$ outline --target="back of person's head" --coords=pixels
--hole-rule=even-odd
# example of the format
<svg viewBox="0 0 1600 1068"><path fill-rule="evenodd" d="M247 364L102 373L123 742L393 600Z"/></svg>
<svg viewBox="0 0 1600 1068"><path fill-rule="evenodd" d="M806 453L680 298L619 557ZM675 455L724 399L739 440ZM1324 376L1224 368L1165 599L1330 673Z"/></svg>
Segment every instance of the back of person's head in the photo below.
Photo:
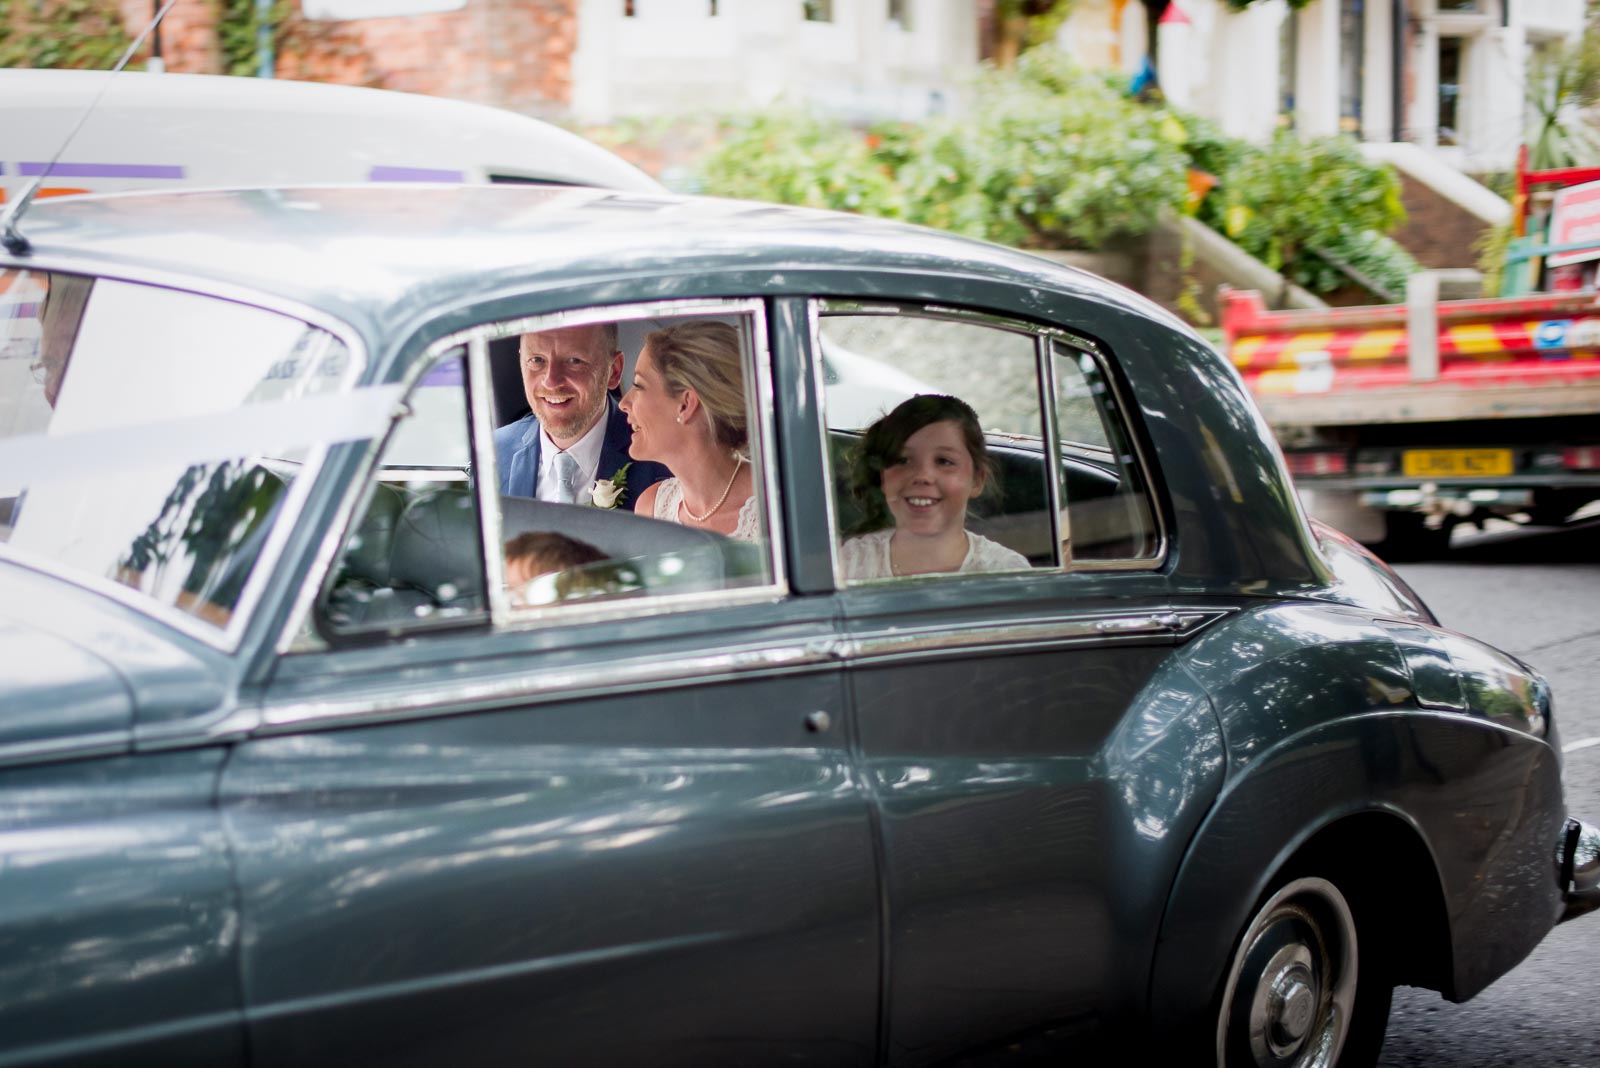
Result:
<svg viewBox="0 0 1600 1068"><path fill-rule="evenodd" d="M589 543L555 532L537 531L520 533L506 543L504 556L508 567L514 562L521 562L527 575L531 577L552 572L578 567L608 559L605 553Z"/></svg>
<svg viewBox="0 0 1600 1068"><path fill-rule="evenodd" d="M851 494L861 507L861 517L848 533L866 533L887 528L893 521L881 488L882 471L903 456L908 439L926 426L945 421L954 423L972 460L975 474L982 484L982 492L986 493L996 484L995 465L988 451L981 424L975 411L962 400L949 395L919 394L905 400L866 429L853 459L850 475Z"/></svg>
<svg viewBox="0 0 1600 1068"><path fill-rule="evenodd" d="M732 325L709 320L691 320L651 332L644 340L656 369L672 393L678 395L689 389L694 390L707 417L708 426L715 442L729 449L743 450L748 441L740 334Z"/></svg>

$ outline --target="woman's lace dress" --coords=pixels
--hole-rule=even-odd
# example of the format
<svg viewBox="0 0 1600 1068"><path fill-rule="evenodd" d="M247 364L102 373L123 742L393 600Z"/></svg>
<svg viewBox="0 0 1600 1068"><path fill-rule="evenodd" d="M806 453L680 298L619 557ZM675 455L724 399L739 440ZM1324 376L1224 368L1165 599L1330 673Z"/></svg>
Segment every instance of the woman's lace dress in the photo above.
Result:
<svg viewBox="0 0 1600 1068"><path fill-rule="evenodd" d="M678 478L670 477L659 483L654 503L654 519L682 523L679 512L679 507L683 499L681 484ZM731 537L738 540L755 541L760 539L759 515L755 496L752 492L740 509L736 525Z"/></svg>

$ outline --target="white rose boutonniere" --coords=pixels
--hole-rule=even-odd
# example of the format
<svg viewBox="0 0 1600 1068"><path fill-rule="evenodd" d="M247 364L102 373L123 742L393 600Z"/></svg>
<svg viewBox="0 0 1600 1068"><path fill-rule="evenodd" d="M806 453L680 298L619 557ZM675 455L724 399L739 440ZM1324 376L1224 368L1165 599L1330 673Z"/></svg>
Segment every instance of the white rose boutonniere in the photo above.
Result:
<svg viewBox="0 0 1600 1068"><path fill-rule="evenodd" d="M592 503L596 507L606 509L615 509L627 495L626 480L627 471L631 466L631 461L623 465L611 478L595 480L591 488Z"/></svg>

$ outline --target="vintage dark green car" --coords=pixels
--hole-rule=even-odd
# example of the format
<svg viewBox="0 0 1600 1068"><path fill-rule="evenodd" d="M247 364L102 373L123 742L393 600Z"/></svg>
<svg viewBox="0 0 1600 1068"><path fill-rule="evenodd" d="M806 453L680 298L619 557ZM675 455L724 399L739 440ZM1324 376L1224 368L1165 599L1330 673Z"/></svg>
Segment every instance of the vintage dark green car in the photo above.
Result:
<svg viewBox="0 0 1600 1068"><path fill-rule="evenodd" d="M121 1065L910 1064L997 1059L1169 1043L1177 1065L1347 1066L1375 1060L1396 983L1470 999L1600 894L1600 836L1566 811L1549 687L1522 662L1439 625L1397 576L1348 540L1307 523L1264 425L1227 362L1162 310L1114 286L1022 253L862 218L752 204L575 189L391 187L120 195L36 204L0 270L0 1063ZM541 428L526 418L573 399L529 386L540 339L577 328L615 338L629 394L603 402L635 467L599 474L576 504L515 483ZM671 451L677 418L736 410L746 430L718 461L734 469L714 506L686 465L649 490L628 480ZM732 409L666 376L665 338L710 338L732 357ZM529 533L586 542L589 557L532 574L508 544ZM976 421L943 416L874 445L910 397L957 396ZM969 555L940 568L907 553L954 531Z"/></svg>

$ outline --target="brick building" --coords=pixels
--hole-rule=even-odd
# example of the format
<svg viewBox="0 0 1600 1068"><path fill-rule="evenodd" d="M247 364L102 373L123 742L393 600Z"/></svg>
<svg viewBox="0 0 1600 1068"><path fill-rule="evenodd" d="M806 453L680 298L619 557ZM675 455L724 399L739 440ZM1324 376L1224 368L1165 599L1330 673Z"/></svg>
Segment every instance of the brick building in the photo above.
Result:
<svg viewBox="0 0 1600 1068"><path fill-rule="evenodd" d="M781 97L806 100L843 115L916 117L948 106L951 91L975 66L978 56L976 1L796 0L792 3L719 0L289 0L295 9L279 35L272 69L278 77L387 88L486 103L529 114L604 122L623 116L702 110L728 111L771 103ZM214 5L178 4L167 17L161 33L161 56L167 71L215 74L223 69ZM140 27L150 14L146 0L119 0L128 27ZM412 12L360 17L374 10Z"/></svg>

